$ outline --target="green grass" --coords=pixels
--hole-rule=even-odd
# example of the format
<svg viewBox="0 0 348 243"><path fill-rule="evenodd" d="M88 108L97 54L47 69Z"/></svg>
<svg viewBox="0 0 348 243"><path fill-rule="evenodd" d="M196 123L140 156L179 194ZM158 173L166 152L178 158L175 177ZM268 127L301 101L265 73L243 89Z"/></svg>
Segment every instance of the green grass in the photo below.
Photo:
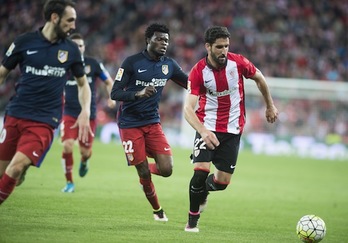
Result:
<svg viewBox="0 0 348 243"><path fill-rule="evenodd" d="M56 140L40 169L31 168L27 174L25 183L18 187L4 204L0 208L0 242L20 243L41 242L88 242L255 242L300 242L295 233L296 222L305 214L316 214L323 218L327 226L327 234L323 242L334 243L348 242L347 228L348 222L348 162L305 159L290 157L270 157L243 152L239 156L238 165L231 184L225 191L211 193L207 209L201 216L199 234L183 232L187 220L188 204L188 184L193 172L188 158L190 151L177 148L173 148L175 161L173 174L170 178L153 177L159 199L169 218L167 224L153 221L151 208L140 189L135 168L127 166L120 144L102 144L96 140L94 145L93 156L90 162L90 170L85 178L78 178L78 169L79 157L77 147L75 151L75 167L74 171L76 190L74 194L65 194L60 191L65 182L60 160L62 147Z"/></svg>

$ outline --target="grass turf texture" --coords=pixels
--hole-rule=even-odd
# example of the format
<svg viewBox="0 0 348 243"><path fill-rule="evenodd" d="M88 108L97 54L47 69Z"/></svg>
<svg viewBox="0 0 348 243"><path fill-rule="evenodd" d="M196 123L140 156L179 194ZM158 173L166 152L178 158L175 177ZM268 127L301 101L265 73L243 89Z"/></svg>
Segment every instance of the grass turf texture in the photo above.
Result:
<svg viewBox="0 0 348 243"><path fill-rule="evenodd" d="M75 193L63 193L59 191L66 185L61 165L61 144L56 139L40 169L32 168L28 171L25 182L15 190L9 199L0 206L0 242L18 243L23 242L65 242L213 242L300 242L295 232L297 221L305 214L316 214L323 218L327 227L327 234L323 242L348 242L347 228L348 222L348 179L347 175L348 167L347 161L330 161L306 159L291 157L271 157L242 152L239 157L238 165L231 184L224 192L211 192L207 209L201 216L198 234L184 232L188 209L188 184L193 172L189 159L190 150L173 148L175 162L173 175L169 178L153 177L159 199L169 219L168 223L154 222L152 214L152 209L140 189L135 169L126 165L125 158L120 144L103 144L95 141L89 172L83 179L78 176L79 157L77 147L74 154L75 162L74 174L75 178Z"/></svg>

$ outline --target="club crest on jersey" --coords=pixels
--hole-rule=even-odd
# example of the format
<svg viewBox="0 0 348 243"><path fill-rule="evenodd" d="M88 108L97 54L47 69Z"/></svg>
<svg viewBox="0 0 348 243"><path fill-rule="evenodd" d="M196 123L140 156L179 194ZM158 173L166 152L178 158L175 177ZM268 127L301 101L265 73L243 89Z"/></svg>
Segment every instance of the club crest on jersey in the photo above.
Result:
<svg viewBox="0 0 348 243"><path fill-rule="evenodd" d="M1 132L0 130L0 143L3 143L5 140L7 132L5 128L3 128Z"/></svg>
<svg viewBox="0 0 348 243"><path fill-rule="evenodd" d="M133 161L134 159L134 158L133 154L128 154L130 153L126 154L129 161Z"/></svg>
<svg viewBox="0 0 348 243"><path fill-rule="evenodd" d="M67 61L68 57L68 51L59 50L58 53L58 59L61 63L65 63Z"/></svg>
<svg viewBox="0 0 348 243"><path fill-rule="evenodd" d="M196 157L200 154L200 150L199 149L195 149L197 150L194 150L194 156Z"/></svg>
<svg viewBox="0 0 348 243"><path fill-rule="evenodd" d="M91 67L92 66L88 65L84 67L84 70L86 74L89 74L91 71Z"/></svg>
<svg viewBox="0 0 348 243"><path fill-rule="evenodd" d="M166 75L168 74L169 70L168 65L162 65L162 73Z"/></svg>

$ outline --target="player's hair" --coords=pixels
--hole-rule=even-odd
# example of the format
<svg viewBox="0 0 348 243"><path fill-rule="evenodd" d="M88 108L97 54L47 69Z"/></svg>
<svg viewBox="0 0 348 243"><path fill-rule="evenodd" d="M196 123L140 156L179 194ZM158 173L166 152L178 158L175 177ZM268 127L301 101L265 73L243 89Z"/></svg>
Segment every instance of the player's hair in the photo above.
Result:
<svg viewBox="0 0 348 243"><path fill-rule="evenodd" d="M166 33L170 36L169 29L166 25L158 23L154 23L150 25L149 25L146 30L145 33L145 41L147 45L147 38L151 38L154 34L156 32Z"/></svg>
<svg viewBox="0 0 348 243"><path fill-rule="evenodd" d="M73 1L69 0L49 0L45 3L43 12L44 18L47 21L49 21L51 17L51 14L54 13L58 14L59 17L63 17L62 16L67 6L75 7L75 3Z"/></svg>
<svg viewBox="0 0 348 243"><path fill-rule="evenodd" d="M75 39L83 40L83 38L81 34L79 33L74 33L70 35L69 38L70 39L74 40Z"/></svg>
<svg viewBox="0 0 348 243"><path fill-rule="evenodd" d="M230 34L227 28L226 27L218 26L215 26L211 27L206 30L204 35L205 43L213 44L218 38L230 38Z"/></svg>

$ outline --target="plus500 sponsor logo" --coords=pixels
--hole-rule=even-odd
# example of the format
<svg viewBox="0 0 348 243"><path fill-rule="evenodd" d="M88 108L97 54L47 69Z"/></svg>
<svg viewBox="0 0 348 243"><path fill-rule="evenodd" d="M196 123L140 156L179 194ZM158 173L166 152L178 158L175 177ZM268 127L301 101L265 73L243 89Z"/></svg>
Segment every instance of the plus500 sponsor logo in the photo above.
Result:
<svg viewBox="0 0 348 243"><path fill-rule="evenodd" d="M49 76L58 77L62 77L64 76L66 72L64 68L47 66L47 65L42 69L38 69L34 67L28 66L26 68L25 72L28 73L39 76Z"/></svg>
<svg viewBox="0 0 348 243"><path fill-rule="evenodd" d="M136 80L136 85L139 86L145 86L143 87L149 86L160 87L165 86L165 85L167 81L167 79L156 79L154 78L150 81L152 82L144 81Z"/></svg>

